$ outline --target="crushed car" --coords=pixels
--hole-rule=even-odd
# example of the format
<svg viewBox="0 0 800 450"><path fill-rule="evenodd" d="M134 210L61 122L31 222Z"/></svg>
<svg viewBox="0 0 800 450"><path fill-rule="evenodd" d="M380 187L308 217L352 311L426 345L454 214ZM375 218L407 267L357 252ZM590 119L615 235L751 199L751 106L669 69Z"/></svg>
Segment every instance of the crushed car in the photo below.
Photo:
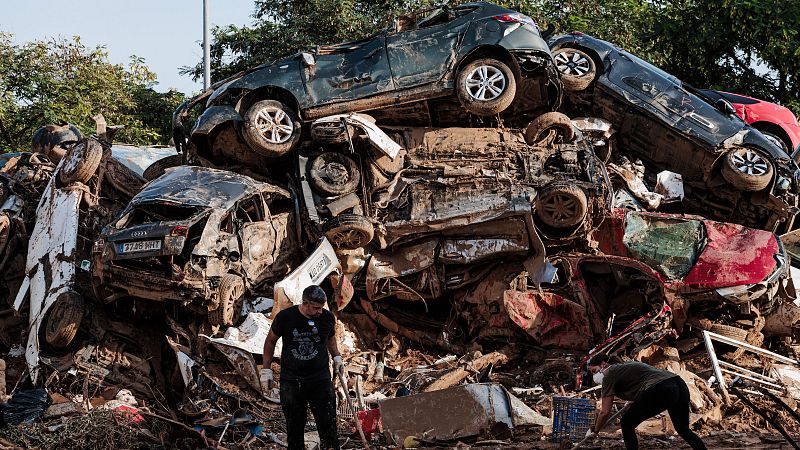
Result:
<svg viewBox="0 0 800 450"><path fill-rule="evenodd" d="M333 114L375 110L392 105L455 96L466 111L479 116L492 116L511 108L515 111L514 117L556 109L560 101L561 85L548 48L533 20L517 12L488 3L479 2L454 6L440 5L410 14L375 35L357 41L319 47L264 64L232 77L181 106L173 117L177 142L184 142L186 133L181 121L195 105L205 103L203 110L189 137L201 146L212 147L222 126L235 126L241 138L238 142L267 157L283 156L300 142L302 123Z"/></svg>
<svg viewBox="0 0 800 450"><path fill-rule="evenodd" d="M800 186L800 172L796 163L778 146L760 132L737 117L733 106L724 98L714 99L647 62L609 43L578 32L552 38L549 42L558 69L561 73L568 105L567 110L600 117L610 121L617 132L621 149L641 159L653 174L665 169L681 174L686 191L685 204L696 212L702 212L710 217L772 231L791 230L797 209Z"/></svg>
<svg viewBox="0 0 800 450"><path fill-rule="evenodd" d="M155 301L175 301L206 317L214 325L232 325L238 320L246 292L268 279L279 279L289 273L291 263L298 253L294 201L288 191L235 173L193 166L181 166L169 170L162 176L144 186L123 211L110 222L94 245L93 282L100 300L106 302L126 296Z"/></svg>

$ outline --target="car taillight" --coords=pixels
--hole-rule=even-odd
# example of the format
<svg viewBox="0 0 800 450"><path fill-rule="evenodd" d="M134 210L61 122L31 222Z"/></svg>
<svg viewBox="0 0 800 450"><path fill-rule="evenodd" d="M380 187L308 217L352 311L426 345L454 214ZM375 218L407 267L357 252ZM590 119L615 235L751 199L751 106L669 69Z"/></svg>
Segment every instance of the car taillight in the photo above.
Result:
<svg viewBox="0 0 800 450"><path fill-rule="evenodd" d="M537 27L536 22L530 17L520 13L511 13L507 14L504 14L493 16L493 19L503 22L514 23L518 23L535 27Z"/></svg>
<svg viewBox="0 0 800 450"><path fill-rule="evenodd" d="M171 234L173 236L186 236L188 232L188 227L184 226L177 226L172 229Z"/></svg>
<svg viewBox="0 0 800 450"><path fill-rule="evenodd" d="M582 32L577 31L573 31L567 34L577 36L582 36L586 35Z"/></svg>

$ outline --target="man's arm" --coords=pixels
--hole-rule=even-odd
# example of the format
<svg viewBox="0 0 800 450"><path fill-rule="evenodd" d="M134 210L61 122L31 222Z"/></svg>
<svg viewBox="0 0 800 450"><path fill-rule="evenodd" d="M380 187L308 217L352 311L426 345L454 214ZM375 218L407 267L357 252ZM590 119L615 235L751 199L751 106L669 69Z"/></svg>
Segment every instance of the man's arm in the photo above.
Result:
<svg viewBox="0 0 800 450"><path fill-rule="evenodd" d="M331 358L335 358L337 356L341 356L339 351L337 342L335 336L336 335L331 335L328 340L327 343L327 348Z"/></svg>
<svg viewBox="0 0 800 450"><path fill-rule="evenodd" d="M594 433L599 433L604 427L611 413L611 409L613 404L614 396L607 396L601 398L601 410L596 420L595 426L593 430Z"/></svg>
<svg viewBox="0 0 800 450"><path fill-rule="evenodd" d="M271 369L271 366L273 358L275 347L279 338L279 337L270 327L270 329L264 343L263 358L263 367L266 369Z"/></svg>

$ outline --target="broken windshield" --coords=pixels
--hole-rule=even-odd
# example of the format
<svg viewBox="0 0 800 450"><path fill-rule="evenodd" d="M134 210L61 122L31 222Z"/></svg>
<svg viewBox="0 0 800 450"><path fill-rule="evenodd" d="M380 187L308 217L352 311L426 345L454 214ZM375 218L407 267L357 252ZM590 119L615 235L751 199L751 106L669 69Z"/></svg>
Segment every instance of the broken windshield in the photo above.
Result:
<svg viewBox="0 0 800 450"><path fill-rule="evenodd" d="M204 211L204 208L194 207L171 203L157 202L159 203L151 203L139 204L132 209L119 220L116 225L117 228L123 228L129 226L166 221L185 221L195 216Z"/></svg>
<svg viewBox="0 0 800 450"><path fill-rule="evenodd" d="M686 276L694 265L705 244L704 239L704 224L698 220L679 220L656 216L644 215L633 211L626 214L623 242L634 258L641 259L671 279L680 279Z"/></svg>

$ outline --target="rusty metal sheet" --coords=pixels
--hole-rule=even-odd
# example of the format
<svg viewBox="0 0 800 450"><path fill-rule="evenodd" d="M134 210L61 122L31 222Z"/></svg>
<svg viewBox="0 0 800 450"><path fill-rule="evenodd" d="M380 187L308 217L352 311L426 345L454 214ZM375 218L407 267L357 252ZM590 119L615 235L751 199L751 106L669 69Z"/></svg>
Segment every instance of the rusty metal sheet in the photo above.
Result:
<svg viewBox="0 0 800 450"><path fill-rule="evenodd" d="M585 349L590 346L592 338L586 308L555 293L541 292L523 292L508 290L502 294L505 308L510 318L543 347L570 349Z"/></svg>

